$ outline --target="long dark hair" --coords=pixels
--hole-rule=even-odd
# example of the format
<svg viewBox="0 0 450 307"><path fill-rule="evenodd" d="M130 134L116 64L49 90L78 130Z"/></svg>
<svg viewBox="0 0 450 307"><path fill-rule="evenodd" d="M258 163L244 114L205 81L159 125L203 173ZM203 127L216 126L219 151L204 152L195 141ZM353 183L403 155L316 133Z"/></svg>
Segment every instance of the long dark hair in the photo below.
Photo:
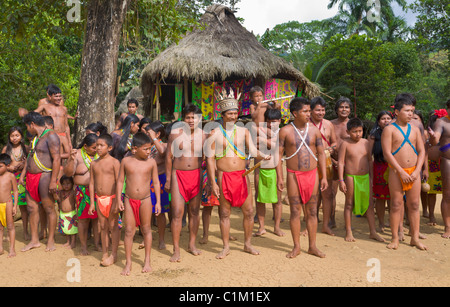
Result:
<svg viewBox="0 0 450 307"><path fill-rule="evenodd" d="M94 144L98 140L98 136L96 134L92 133L91 133L84 137L81 143L78 148L79 149L80 149L85 145L89 147L90 146Z"/></svg>
<svg viewBox="0 0 450 307"><path fill-rule="evenodd" d="M24 136L23 132L21 128L17 126L15 126L11 128L8 133L8 141L6 147L6 153L9 155L13 154L12 153L13 144L11 142L10 137L12 133L17 131L20 134L22 138L20 145L22 149L24 156L28 155L27 154L27 150L26 147L24 143Z"/></svg>
<svg viewBox="0 0 450 307"><path fill-rule="evenodd" d="M381 137L383 130L379 125L379 122L381 118L385 115L387 115L392 118L392 114L390 112L386 111L381 111L377 116L376 120L375 125L370 134L370 136L371 136L375 139L372 152L374 156L374 160L378 162L385 162L382 149L381 142Z"/></svg>
<svg viewBox="0 0 450 307"><path fill-rule="evenodd" d="M132 123L137 124L141 121L139 119L136 115L132 114L129 114L124 120L122 124L119 129L123 130L122 134L123 133L119 142L117 146L118 147L114 149L115 155L114 153L116 159L120 160L124 157L128 149L127 150L128 139L130 134L131 126Z"/></svg>

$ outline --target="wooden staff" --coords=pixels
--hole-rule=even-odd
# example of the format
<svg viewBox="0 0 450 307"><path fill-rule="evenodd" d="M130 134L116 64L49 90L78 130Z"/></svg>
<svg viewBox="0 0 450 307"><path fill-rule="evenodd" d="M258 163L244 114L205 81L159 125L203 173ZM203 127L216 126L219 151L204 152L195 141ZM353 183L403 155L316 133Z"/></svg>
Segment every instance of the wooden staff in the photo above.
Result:
<svg viewBox="0 0 450 307"><path fill-rule="evenodd" d="M245 172L242 176L245 177L256 169L259 168L264 160L262 160L256 164L250 169Z"/></svg>

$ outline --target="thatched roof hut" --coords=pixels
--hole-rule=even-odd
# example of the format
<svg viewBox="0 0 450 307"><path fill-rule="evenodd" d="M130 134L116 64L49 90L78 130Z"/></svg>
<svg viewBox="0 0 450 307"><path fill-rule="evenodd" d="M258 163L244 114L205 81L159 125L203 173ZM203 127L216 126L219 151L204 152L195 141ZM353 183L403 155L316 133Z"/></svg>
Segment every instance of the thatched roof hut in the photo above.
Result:
<svg viewBox="0 0 450 307"><path fill-rule="evenodd" d="M259 85L264 88L265 82L271 79L278 79L289 80L297 82L297 88L305 95L309 97L317 96L320 92L318 87L307 79L303 74L283 59L271 53L261 45L254 35L243 27L229 8L222 5L216 4L209 6L199 22L201 26L196 28L185 36L179 43L168 48L155 58L144 70L141 77L141 86L144 96L150 101L155 101L155 92L160 86L155 85L181 83L187 94L191 82L199 84L203 82L218 82L255 79L255 85ZM191 100L186 93L186 101Z"/></svg>

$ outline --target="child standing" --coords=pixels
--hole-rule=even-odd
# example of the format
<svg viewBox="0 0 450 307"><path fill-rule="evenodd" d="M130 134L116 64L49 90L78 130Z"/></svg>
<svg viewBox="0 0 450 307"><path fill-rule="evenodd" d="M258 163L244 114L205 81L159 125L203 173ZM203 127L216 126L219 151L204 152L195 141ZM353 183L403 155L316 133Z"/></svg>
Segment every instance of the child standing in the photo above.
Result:
<svg viewBox="0 0 450 307"><path fill-rule="evenodd" d="M386 202L389 207L390 198L389 189L385 174L387 175L388 165L384 158L381 145L381 136L384 128L392 122L392 115L387 111L381 111L378 115L374 128L369 137L369 145L370 151L374 158L373 162L372 193L373 198L375 198L375 205L376 213L378 218L380 231L383 232L385 227L384 218L385 214Z"/></svg>
<svg viewBox="0 0 450 307"><path fill-rule="evenodd" d="M158 176L160 183L160 189L161 193L160 197L161 205L161 214L156 217L159 237L159 249L162 250L166 248L164 239L165 235L166 221L166 216L165 214L169 212L170 208L169 193L163 189L166 182L165 163L167 144L161 140L165 135L165 127L159 120L146 125L145 131L150 138L152 142L151 152L150 157L154 159L157 165L158 171ZM153 206L152 212L155 213L155 208L157 201L153 182L152 180L150 188L151 192L152 208Z"/></svg>
<svg viewBox="0 0 450 307"><path fill-rule="evenodd" d="M120 230L118 224L119 217L118 210L116 203L116 187L120 166L120 162L108 153L112 150L113 140L109 134L105 134L98 137L96 144L96 151L99 158L91 163L89 189L91 191L90 198L90 206L88 214L92 216L97 209L97 212L103 256L100 265L107 266L114 264L117 260L117 253L120 236ZM111 255L107 255L109 251L110 233L112 246L111 251Z"/></svg>
<svg viewBox="0 0 450 307"><path fill-rule="evenodd" d="M255 185L256 211L259 223L259 229L253 236L260 236L266 234L265 225L265 207L266 203L271 203L273 207L274 217L274 233L279 236L284 236L285 234L280 227L282 211L281 196L281 192L277 188L277 183L276 162L278 162L277 155L277 151L275 154L270 160L263 162L261 168L255 171ZM281 122L281 110L269 108L264 114L266 126L259 127L258 146L258 150L270 150L276 146L278 140L279 126ZM259 159L255 159L255 164L259 162Z"/></svg>
<svg viewBox="0 0 450 307"><path fill-rule="evenodd" d="M65 234L67 237L67 241L64 246L70 249L74 249L76 246L76 234L78 234L78 224L76 207L74 185L74 181L72 177L64 176L64 175L59 180L60 184L60 188L56 194L55 199L57 202L60 210L59 217L58 230L61 234Z"/></svg>
<svg viewBox="0 0 450 307"><path fill-rule="evenodd" d="M14 257L16 256L15 247L15 230L13 216L17 213L18 199L18 191L16 178L12 173L8 172L7 168L11 163L11 158L6 154L0 154L0 239L2 242L0 245L0 255L4 253L3 246L3 232L5 227L7 227L9 235L10 247L8 258ZM14 202L12 199L11 194L14 194Z"/></svg>
<svg viewBox="0 0 450 307"><path fill-rule="evenodd" d="M151 180L153 180L156 198L155 215L157 216L161 213L160 196L160 187L157 164L154 159L149 159L152 145L150 138L144 133L138 132L134 137L131 145L134 155L124 158L120 164L120 168L118 182L116 189L116 199L120 211L124 211L124 220L126 227L124 243L125 248L126 263L121 275L130 275L132 262L131 259L133 239L136 231L136 227L140 226L144 238L145 254L144 265L142 271L144 273L151 272L150 258L152 241L151 224L152 208L151 197L149 189ZM125 183L126 185L124 202L121 201L122 190Z"/></svg>
<svg viewBox="0 0 450 307"><path fill-rule="evenodd" d="M402 224L403 205L404 206L403 196L406 195L406 203L409 217L411 238L410 245L415 246L422 251L428 248L421 243L419 238L420 218L419 203L421 188L420 174L425 157L424 143L419 128L410 124L413 117L415 100L399 95L396 98L394 108L396 117L396 121L384 129L381 140L382 144L384 158L389 163L389 187L391 199L390 220L390 224L392 235L391 243L386 246L390 249L398 249L400 241L399 231Z"/></svg>
<svg viewBox="0 0 450 307"><path fill-rule="evenodd" d="M2 153L8 154L11 158L11 162L7 168L9 172L13 173L15 177L18 184L18 189L19 195L18 204L21 215L23 229L24 238L27 242L30 238L28 231L28 224L29 226L26 198L25 182L25 178L21 179L22 172L25 168L25 165L27 153L27 149L24 143L24 136L21 127L12 127L8 134L8 141L7 145L3 148ZM25 177L25 173L23 177Z"/></svg>
<svg viewBox="0 0 450 307"><path fill-rule="evenodd" d="M375 219L371 194L371 179L373 174L371 153L368 140L362 138L363 134L363 124L361 120L356 118L351 118L347 124L347 131L350 137L348 141L342 143L338 156L339 189L345 194L344 218L345 222L346 234L345 241L350 242L356 241L352 234L351 221L352 210L355 215L362 215L367 214L367 218L370 232L370 238L382 242L385 240L376 233L375 224Z"/></svg>

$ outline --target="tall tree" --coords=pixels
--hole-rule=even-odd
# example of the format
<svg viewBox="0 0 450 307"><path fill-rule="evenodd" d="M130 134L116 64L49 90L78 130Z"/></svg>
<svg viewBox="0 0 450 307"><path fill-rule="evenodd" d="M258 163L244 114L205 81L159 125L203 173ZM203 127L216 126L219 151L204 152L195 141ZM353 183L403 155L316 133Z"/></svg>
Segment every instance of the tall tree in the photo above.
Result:
<svg viewBox="0 0 450 307"><path fill-rule="evenodd" d="M85 37L83 49L78 107L79 114L77 132L77 144L81 140L84 135L84 128L90 123L98 121L104 122L108 127L111 132L114 127L114 116L115 94L117 75L117 67L119 47L123 22L130 0L90 0L87 4L87 16Z"/></svg>

